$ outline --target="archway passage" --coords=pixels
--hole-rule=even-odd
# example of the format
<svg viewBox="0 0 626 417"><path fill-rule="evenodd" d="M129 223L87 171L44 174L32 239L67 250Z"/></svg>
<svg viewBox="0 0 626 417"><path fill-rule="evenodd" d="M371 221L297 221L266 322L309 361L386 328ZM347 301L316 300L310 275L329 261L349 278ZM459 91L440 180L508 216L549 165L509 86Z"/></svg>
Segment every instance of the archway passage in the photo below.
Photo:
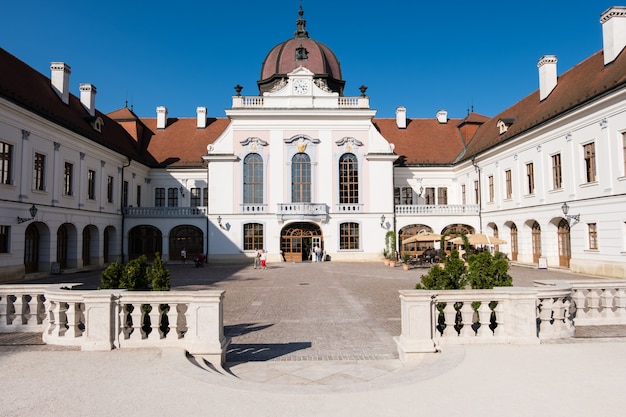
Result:
<svg viewBox="0 0 626 417"><path fill-rule="evenodd" d="M286 262L301 262L308 259L312 248L318 245L322 251L324 250L321 230L319 226L311 223L300 222L290 224L284 227L281 232L281 242L280 246Z"/></svg>
<svg viewBox="0 0 626 417"><path fill-rule="evenodd" d="M192 259L197 256L204 253L203 246L204 236L202 230L197 227L189 225L175 226L170 232L169 237L169 254L170 260L180 259L180 254L183 249L185 249L188 258Z"/></svg>
<svg viewBox="0 0 626 417"><path fill-rule="evenodd" d="M40 235L38 230L35 224L31 223L27 228L25 232L24 264L25 268L25 273L32 273L38 271L39 252L40 242Z"/></svg>
<svg viewBox="0 0 626 417"><path fill-rule="evenodd" d="M162 233L157 227L146 225L133 227L129 232L129 259L135 259L142 255L146 255L148 260L153 260L156 252L162 253Z"/></svg>

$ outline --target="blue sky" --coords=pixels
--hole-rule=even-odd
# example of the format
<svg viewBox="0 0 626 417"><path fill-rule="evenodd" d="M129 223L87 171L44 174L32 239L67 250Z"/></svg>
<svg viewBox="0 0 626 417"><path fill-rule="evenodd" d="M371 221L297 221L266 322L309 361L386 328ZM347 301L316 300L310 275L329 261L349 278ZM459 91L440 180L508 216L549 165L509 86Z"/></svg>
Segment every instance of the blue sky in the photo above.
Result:
<svg viewBox="0 0 626 417"><path fill-rule="evenodd" d="M406 106L408 117L433 118L439 109L447 109L450 117L464 117L471 105L477 113L494 116L538 88L537 60L544 54L557 54L559 75L602 48L601 13L617 3L603 0L447 1L302 0L309 37L328 45L341 62L346 96L359 96L359 86L366 85L371 107L377 110L377 117L394 117L397 106ZM0 27L0 46L49 77L50 61L64 61L72 67L70 92L77 95L79 83L92 83L97 87L96 106L105 113L124 107L126 99L140 117L155 117L157 106L166 105L170 117L195 117L196 106L207 106L209 117L224 117L237 83L244 86L243 95L258 95L257 82L264 57L274 45L293 37L300 0L187 1L63 1L8 1L3 6L3 21Z"/></svg>

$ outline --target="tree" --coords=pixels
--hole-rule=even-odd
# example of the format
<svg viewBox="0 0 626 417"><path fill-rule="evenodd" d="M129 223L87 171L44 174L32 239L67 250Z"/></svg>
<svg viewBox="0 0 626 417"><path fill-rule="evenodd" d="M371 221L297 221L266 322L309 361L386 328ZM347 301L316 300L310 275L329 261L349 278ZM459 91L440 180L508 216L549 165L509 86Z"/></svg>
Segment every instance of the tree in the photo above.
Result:
<svg viewBox="0 0 626 417"><path fill-rule="evenodd" d="M123 269L119 262L113 262L100 274L100 278L101 282L99 289L114 289L119 288L121 277L122 277Z"/></svg>
<svg viewBox="0 0 626 417"><path fill-rule="evenodd" d="M148 280L152 285L152 291L169 291L170 287L170 272L165 268L162 260L158 251L154 260L151 267L148 268L147 273Z"/></svg>
<svg viewBox="0 0 626 417"><path fill-rule="evenodd" d="M512 277L508 274L509 264L505 256L497 252L495 257L488 250L477 254L470 255L468 262L469 266L468 277L470 284L473 289L490 289L494 287L512 286Z"/></svg>
<svg viewBox="0 0 626 417"><path fill-rule="evenodd" d="M147 271L147 259L145 255L141 255L141 256L127 263L124 268L120 282L120 288L124 288L130 290L143 290L148 288Z"/></svg>
<svg viewBox="0 0 626 417"><path fill-rule="evenodd" d="M459 258L459 251L453 250L450 255L443 260L444 266L435 265L430 269L426 275L422 276L421 283L416 284L416 289L423 289L434 290L439 289L443 290L448 289L464 289L468 283L467 276L467 268L463 259Z"/></svg>

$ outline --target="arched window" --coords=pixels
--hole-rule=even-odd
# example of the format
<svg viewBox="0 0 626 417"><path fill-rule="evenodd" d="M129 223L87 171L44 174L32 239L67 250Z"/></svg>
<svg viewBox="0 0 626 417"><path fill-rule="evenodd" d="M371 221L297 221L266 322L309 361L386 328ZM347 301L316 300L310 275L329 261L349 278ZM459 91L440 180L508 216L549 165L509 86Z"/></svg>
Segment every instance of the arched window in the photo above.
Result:
<svg viewBox="0 0 626 417"><path fill-rule="evenodd" d="M292 169L291 167L292 175L292 203L311 203L311 167L309 155L302 153L296 153L292 159Z"/></svg>
<svg viewBox="0 0 626 417"><path fill-rule="evenodd" d="M263 204L263 162L261 156L255 152L247 155L244 159L243 186L243 200L244 204Z"/></svg>
<svg viewBox="0 0 626 417"><path fill-rule="evenodd" d="M541 229L539 224L535 221L532 226L532 240L533 262L537 263L541 254L542 250L541 245Z"/></svg>
<svg viewBox="0 0 626 417"><path fill-rule="evenodd" d="M339 162L339 202L344 204L359 203L358 188L358 161L355 155L350 153L346 153L340 157Z"/></svg>

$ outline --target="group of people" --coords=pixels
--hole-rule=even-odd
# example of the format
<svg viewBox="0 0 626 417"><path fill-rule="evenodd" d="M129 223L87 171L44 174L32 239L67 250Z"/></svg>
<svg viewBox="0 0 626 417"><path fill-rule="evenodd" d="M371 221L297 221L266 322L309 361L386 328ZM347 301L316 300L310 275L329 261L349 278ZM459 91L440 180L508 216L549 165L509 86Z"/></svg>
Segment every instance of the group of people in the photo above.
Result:
<svg viewBox="0 0 626 417"><path fill-rule="evenodd" d="M317 244L315 247L311 248L310 256L313 263L314 262L322 262L323 258L323 252L320 247Z"/></svg>
<svg viewBox="0 0 626 417"><path fill-rule="evenodd" d="M265 270L266 268L267 251L263 249L259 249L255 248L254 265L254 269L260 268Z"/></svg>

